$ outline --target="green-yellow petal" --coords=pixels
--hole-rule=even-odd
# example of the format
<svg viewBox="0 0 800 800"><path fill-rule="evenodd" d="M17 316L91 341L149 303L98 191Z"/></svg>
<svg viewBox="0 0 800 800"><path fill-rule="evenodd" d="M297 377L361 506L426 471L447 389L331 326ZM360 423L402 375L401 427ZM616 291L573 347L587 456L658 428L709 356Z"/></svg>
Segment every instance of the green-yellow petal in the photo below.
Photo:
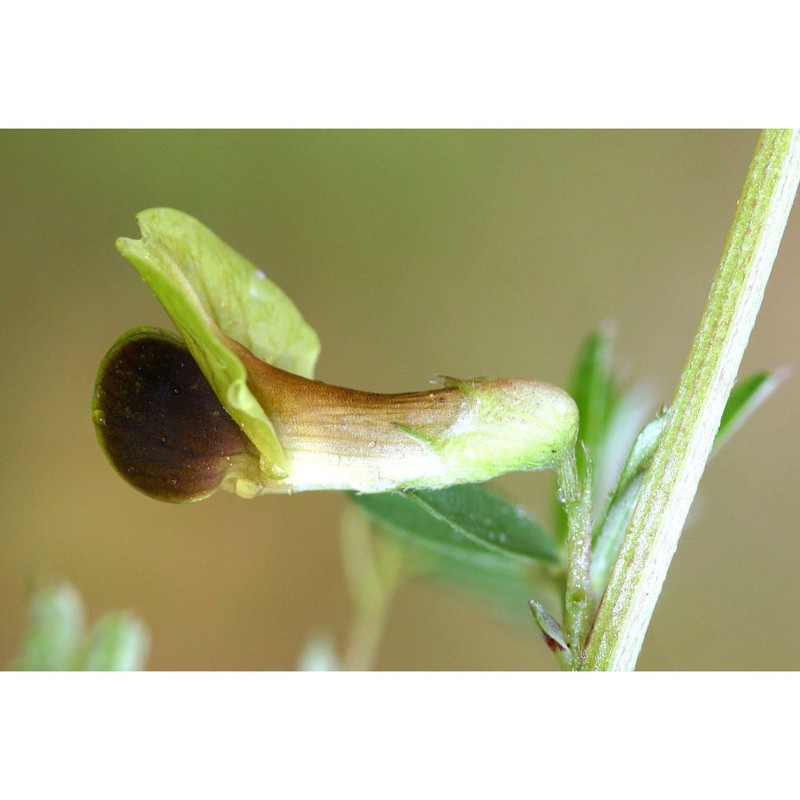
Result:
<svg viewBox="0 0 800 800"><path fill-rule="evenodd" d="M137 240L119 238L116 247L137 269L163 306L185 340L194 358L227 411L241 427L262 455L265 476L278 478L285 474L286 458L270 419L248 389L246 368L226 343L227 336L242 344L262 360L299 375L311 378L319 351L319 339L291 300L257 268L194 218L180 211L157 207L136 215L143 238Z"/></svg>

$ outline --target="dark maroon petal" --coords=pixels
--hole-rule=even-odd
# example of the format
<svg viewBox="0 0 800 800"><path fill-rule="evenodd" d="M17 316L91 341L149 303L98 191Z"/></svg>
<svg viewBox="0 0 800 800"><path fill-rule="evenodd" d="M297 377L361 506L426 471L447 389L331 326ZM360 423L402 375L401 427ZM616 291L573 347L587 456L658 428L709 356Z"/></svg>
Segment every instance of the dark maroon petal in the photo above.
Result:
<svg viewBox="0 0 800 800"><path fill-rule="evenodd" d="M133 486L151 497L172 502L185 502L205 498L218 487L234 457L252 451L250 441L226 412L181 339L158 329L140 328L128 332L112 347L100 367L94 397L93 416L99 440L113 466Z"/></svg>

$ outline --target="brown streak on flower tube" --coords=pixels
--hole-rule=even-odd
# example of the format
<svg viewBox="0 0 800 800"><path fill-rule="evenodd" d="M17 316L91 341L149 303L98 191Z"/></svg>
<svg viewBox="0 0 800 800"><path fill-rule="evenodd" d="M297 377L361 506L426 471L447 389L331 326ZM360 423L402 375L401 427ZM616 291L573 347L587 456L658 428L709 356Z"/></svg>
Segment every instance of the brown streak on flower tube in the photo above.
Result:
<svg viewBox="0 0 800 800"><path fill-rule="evenodd" d="M439 488L459 483L483 481L510 471L552 467L574 444L577 427L577 409L573 400L561 389L536 381L508 379L477 379L461 381L446 378L444 388L403 394L382 394L352 390L291 374L264 362L239 343L222 334L221 340L244 364L249 389L268 416L286 454L285 477L269 478L268 465L262 464L261 493L317 489L381 492L412 488Z"/></svg>
<svg viewBox="0 0 800 800"><path fill-rule="evenodd" d="M263 362L246 348L230 339L224 342L244 364L248 377L248 387L268 416L288 458L287 477L281 480L264 479L261 490L268 492L320 489L382 492L424 484L445 486L454 482L447 473L449 465L441 460L431 445L444 439L459 418L465 406L464 392L453 386L422 392L383 394L349 389L297 376Z"/></svg>
<svg viewBox="0 0 800 800"><path fill-rule="evenodd" d="M254 447L222 406L182 340L163 331L143 328L128 332L110 350L99 370L93 407L93 415L99 440L113 466L126 481L145 494L164 501L185 502L201 499L214 491L238 456L254 457Z"/></svg>
<svg viewBox="0 0 800 800"><path fill-rule="evenodd" d="M274 426L277 434L288 451L309 439L323 439L331 450L331 443L343 454L347 452L367 454L369 450L408 442L407 428L437 439L457 420L464 406L464 394L461 388L451 385L426 391L390 394L361 391L329 384L290 373L260 360L249 350L234 340L224 336L225 344L244 364L248 377L248 386Z"/></svg>
<svg viewBox="0 0 800 800"><path fill-rule="evenodd" d="M575 402L561 389L533 381L505 379L446 380L443 388L422 392L383 394L347 389L298 376L263 362L246 348L218 331L221 342L243 363L249 391L267 416L286 458L278 471L227 413L182 340L163 331L139 328L123 336L105 357L98 376L93 413L98 438L117 471L136 488L157 499L180 502L202 499L220 486L243 497L308 490L346 490L380 492L413 488L434 488L486 480L509 471L549 468L573 448L578 422Z"/></svg>

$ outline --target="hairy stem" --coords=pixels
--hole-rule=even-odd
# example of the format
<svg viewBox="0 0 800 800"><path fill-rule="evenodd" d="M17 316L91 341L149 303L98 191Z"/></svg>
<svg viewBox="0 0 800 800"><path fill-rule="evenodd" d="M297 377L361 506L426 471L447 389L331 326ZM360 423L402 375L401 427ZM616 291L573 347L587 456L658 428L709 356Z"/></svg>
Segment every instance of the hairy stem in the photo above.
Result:
<svg viewBox="0 0 800 800"><path fill-rule="evenodd" d="M560 658L562 668L579 669L583 654L583 648L593 608L590 577L592 527L591 522L591 465L587 455L584 481L579 480L575 457L566 458L557 468L557 474L560 498L566 511L568 528L567 535L567 566L564 613L566 639L570 653L569 663Z"/></svg>
<svg viewBox="0 0 800 800"><path fill-rule="evenodd" d="M596 615L586 649L583 668L595 670L631 670L635 666L646 631L700 479L753 326L800 179L800 134L796 131L767 130L760 137L710 295L661 438Z"/></svg>

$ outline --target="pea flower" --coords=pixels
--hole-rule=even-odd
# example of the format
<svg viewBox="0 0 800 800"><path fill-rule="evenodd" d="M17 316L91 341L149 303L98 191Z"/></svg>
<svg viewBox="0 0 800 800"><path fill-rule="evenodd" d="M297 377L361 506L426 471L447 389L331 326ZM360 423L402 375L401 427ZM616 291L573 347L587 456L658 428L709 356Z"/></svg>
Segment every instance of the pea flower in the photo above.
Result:
<svg viewBox="0 0 800 800"><path fill-rule="evenodd" d="M369 493L480 482L510 471L556 467L573 452L578 426L576 403L560 388L529 380L444 378L441 388L402 394L380 394L343 388L312 380L320 341L289 298L260 271L193 218L181 212L162 208L146 210L137 216L142 239L118 239L117 248L136 267L174 322L180 336L151 328L137 328L123 335L105 356L98 373L92 413L100 443L114 467L132 486L157 499L183 503L208 496L220 486L243 497L310 490L350 490Z"/></svg>

